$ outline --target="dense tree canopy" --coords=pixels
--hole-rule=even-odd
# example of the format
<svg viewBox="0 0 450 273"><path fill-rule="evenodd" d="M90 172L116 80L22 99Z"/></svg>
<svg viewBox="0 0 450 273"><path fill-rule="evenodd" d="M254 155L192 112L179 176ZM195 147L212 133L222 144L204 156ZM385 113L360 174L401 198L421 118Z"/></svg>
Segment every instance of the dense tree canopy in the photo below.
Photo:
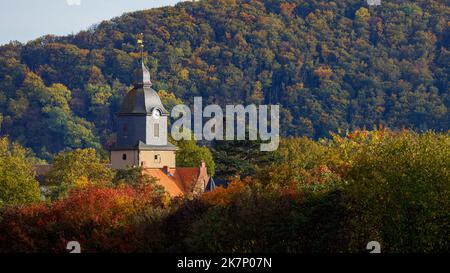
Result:
<svg viewBox="0 0 450 273"><path fill-rule="evenodd" d="M69 152L61 152L55 156L51 171L46 176L46 181L49 187L50 196L54 198L59 198L65 196L69 190L76 188L80 188L90 185L88 184L101 185L105 185L110 184L114 174L113 170L100 161L95 150L90 148L91 149L79 149Z"/></svg>
<svg viewBox="0 0 450 273"><path fill-rule="evenodd" d="M46 36L25 44L13 43L0 47L0 94L1 132L31 148L41 157L49 159L50 155L65 148L106 147L114 143L114 116L127 89L132 83L139 56L136 49L136 34L144 32L146 59L150 67L155 88L174 94L188 103L192 103L192 96L202 96L210 102L225 103L269 103L282 105L282 134L287 135L302 135L316 138L326 136L331 131L368 127L381 123L393 128L409 128L419 131L428 129L449 130L449 87L449 25L450 7L442 0L384 1L381 6L368 7L366 1L280 0L221 0L179 3L175 6L130 13L99 24L77 34L64 37Z"/></svg>
<svg viewBox="0 0 450 273"><path fill-rule="evenodd" d="M28 151L16 143L11 144L7 138L0 138L0 207L7 205L22 205L32 203L40 200L40 190L38 182L35 179L35 173L33 165L34 159L30 157Z"/></svg>
<svg viewBox="0 0 450 273"><path fill-rule="evenodd" d="M176 154L176 161L178 167L199 167L202 161L204 161L206 165L209 176L214 176L215 172L215 164L212 153L208 147L204 146L198 146L194 140L186 140L184 141L178 141L177 145L179 149Z"/></svg>
<svg viewBox="0 0 450 273"><path fill-rule="evenodd" d="M14 42L0 47L0 135L9 135L15 144L0 138L0 252L64 252L67 241L78 238L86 251L159 252L365 252L367 241L376 240L383 244L383 252L448 252L450 248L450 189L449 78L450 50L450 6L443 0L382 1L382 5L369 7L365 1L283 0L204 0L127 14L67 37L46 36L25 44ZM145 58L150 68L154 86L168 110L183 101L190 105L193 96L202 96L205 101L223 105L232 103L279 104L281 108L281 131L284 136L277 151L265 154L259 151L259 142L239 141L216 141L200 147L195 141L178 141L177 165L198 167L201 160L205 160L210 174L223 178L235 174L248 177L235 176L230 184L199 196L169 200L154 179L144 176L139 168L115 172L105 166L101 147L107 148L115 143L114 125L121 100L132 84L140 56L137 52L136 35L142 31L145 37ZM44 186L53 200L39 201L39 185L34 177L32 151L41 158L55 161ZM371 131L361 129L374 126L381 128ZM382 123L395 130L383 129Z"/></svg>
<svg viewBox="0 0 450 273"><path fill-rule="evenodd" d="M66 197L50 203L38 203L26 206L0 208L0 252L65 252L67 242L76 238L83 247L83 252L241 253L364 253L369 240L380 242L383 253L448 253L450 249L450 163L450 135L431 133L418 134L408 131L394 132L382 129L373 131L354 131L343 137L335 135L330 140L314 141L305 137L284 139L279 150L275 152L273 163L258 171L257 177L236 178L225 188L219 187L202 195L168 200L160 189L153 182L146 183L138 168L117 173L114 185L91 185L70 190Z"/></svg>

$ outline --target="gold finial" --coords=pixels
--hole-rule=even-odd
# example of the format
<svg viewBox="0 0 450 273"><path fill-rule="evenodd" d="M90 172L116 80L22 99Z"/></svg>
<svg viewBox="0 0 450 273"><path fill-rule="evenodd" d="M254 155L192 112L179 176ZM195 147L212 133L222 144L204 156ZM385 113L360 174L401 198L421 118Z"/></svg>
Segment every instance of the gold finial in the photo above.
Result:
<svg viewBox="0 0 450 273"><path fill-rule="evenodd" d="M144 37L143 33L141 33L137 35L138 40L137 41L138 44L142 47L143 47L143 41Z"/></svg>
<svg viewBox="0 0 450 273"><path fill-rule="evenodd" d="M145 34L141 33L137 35L137 44L139 45L141 53L142 63L144 59L144 35Z"/></svg>

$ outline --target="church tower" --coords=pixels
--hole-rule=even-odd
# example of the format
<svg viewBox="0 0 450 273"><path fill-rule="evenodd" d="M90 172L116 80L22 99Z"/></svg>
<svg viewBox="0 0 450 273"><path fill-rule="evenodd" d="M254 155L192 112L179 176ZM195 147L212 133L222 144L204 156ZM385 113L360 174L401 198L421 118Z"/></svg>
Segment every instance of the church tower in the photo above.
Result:
<svg viewBox="0 0 450 273"><path fill-rule="evenodd" d="M120 110L117 117L117 125L116 129L117 137L117 142L111 150L111 164L113 169L123 169L128 167L141 166L145 168L176 168L175 155L177 147L170 143L167 139L168 130L167 126L168 112L164 107L159 96L156 91L152 89L152 83L150 77L150 73L142 58L140 67L138 70L133 89L128 92L124 99Z"/></svg>

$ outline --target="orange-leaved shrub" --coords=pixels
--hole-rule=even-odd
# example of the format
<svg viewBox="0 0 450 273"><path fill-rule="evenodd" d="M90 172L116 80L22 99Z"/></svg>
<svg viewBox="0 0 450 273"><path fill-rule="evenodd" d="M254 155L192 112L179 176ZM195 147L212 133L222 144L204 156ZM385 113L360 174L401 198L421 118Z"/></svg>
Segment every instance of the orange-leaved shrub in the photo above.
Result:
<svg viewBox="0 0 450 273"><path fill-rule="evenodd" d="M79 241L83 252L127 252L136 250L138 238L136 233L130 227L133 217L148 206L164 206L164 196L155 193L152 184L141 184L136 186L123 185L114 188L89 186L83 188L70 191L67 197L49 204L40 203L25 207L9 207L2 210L0 221L0 251L19 252L64 252L68 241Z"/></svg>

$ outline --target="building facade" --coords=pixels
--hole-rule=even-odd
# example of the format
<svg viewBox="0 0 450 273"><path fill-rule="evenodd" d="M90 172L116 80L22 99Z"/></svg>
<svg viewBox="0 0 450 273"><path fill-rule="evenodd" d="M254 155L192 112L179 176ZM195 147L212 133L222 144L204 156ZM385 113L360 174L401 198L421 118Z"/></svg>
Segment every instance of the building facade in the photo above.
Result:
<svg viewBox="0 0 450 273"><path fill-rule="evenodd" d="M214 187L208 175L204 162L199 162L199 168L176 168L176 153L178 148L168 141L168 120L169 112L165 109L157 92L153 90L149 71L143 62L138 70L133 89L128 92L123 101L117 117L116 131L117 135L117 142L110 150L111 168L116 169L124 169L132 167L141 167L145 174L155 177L171 196L179 196L187 194L198 194Z"/></svg>
<svg viewBox="0 0 450 273"><path fill-rule="evenodd" d="M139 76L134 84L134 88L128 92L123 101L117 117L117 125L116 127L117 139L116 145L111 149L111 164L113 169L123 169L127 167L138 166L145 168L162 168L164 167L175 168L175 154L177 147L167 141L167 121L169 113L164 107L159 96L156 91L152 89L152 84L150 78L150 74L143 62L138 72Z"/></svg>

